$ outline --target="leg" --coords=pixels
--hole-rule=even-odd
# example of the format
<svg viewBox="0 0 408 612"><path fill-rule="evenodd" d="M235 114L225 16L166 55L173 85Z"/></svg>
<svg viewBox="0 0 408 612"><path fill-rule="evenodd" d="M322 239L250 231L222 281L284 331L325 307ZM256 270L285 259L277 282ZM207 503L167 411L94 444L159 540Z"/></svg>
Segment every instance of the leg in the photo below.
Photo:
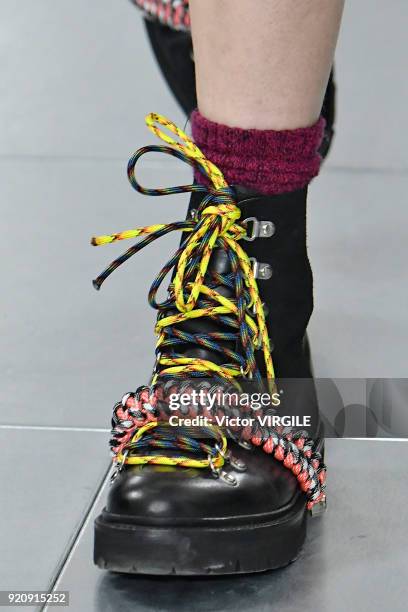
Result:
<svg viewBox="0 0 408 612"><path fill-rule="evenodd" d="M196 67L196 81L199 111L210 120L228 125L249 128L282 130L308 126L315 122L319 116L332 63L343 8L344 0L259 0L255 3L251 0L205 0L190 0L191 23Z"/></svg>
<svg viewBox="0 0 408 612"><path fill-rule="evenodd" d="M157 328L160 332L152 383L125 395L114 409L111 445L119 468L105 508L96 521L95 560L98 565L115 571L161 574L227 574L262 571L285 566L297 557L305 539L308 513L319 514L325 507L324 441L310 365L306 328L313 307L312 275L306 249L306 203L308 182L318 173L323 123L319 116L331 64L342 8L341 0L257 0L192 0L193 34L197 65L199 110L192 114L193 140L212 164L202 159L197 180L203 183L183 188L192 192L189 221L95 238L94 245L146 234L155 239L171 228L185 229L181 246L170 261L174 271L167 299L156 306L159 310ZM256 414L251 411L251 399L243 406L214 398L214 390L242 392L238 380L246 391L251 379L255 392L279 390L276 416L299 420L290 432L264 420L271 415L268 406ZM182 435L174 435L166 424L171 397L202 391L215 409L205 401L188 400L188 411L178 411ZM129 175L134 188L150 195L165 195L173 190L146 190L138 185L132 169L142 154L158 147L146 147L131 158ZM209 416L215 428L204 429L191 440L191 419L185 422L184 416ZM107 275L149 241L144 240L108 267L94 283L98 288ZM233 437L224 439L218 418L233 413ZM197 150L176 130L186 145L181 159L196 159ZM152 287L157 288L169 270L168 263ZM197 435L201 434L207 443L197 445ZM156 122L169 126L168 121L155 117ZM251 7L264 10L252 15Z"/></svg>

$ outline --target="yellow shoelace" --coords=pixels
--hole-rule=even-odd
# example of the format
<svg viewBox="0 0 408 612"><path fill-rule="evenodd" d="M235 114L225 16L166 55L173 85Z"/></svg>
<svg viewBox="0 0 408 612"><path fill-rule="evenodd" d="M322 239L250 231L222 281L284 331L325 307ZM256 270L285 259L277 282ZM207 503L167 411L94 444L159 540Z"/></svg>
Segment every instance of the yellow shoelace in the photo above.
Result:
<svg viewBox="0 0 408 612"><path fill-rule="evenodd" d="M148 226L93 238L91 244L100 245L141 236L148 237L115 261L93 282L97 289L111 272L148 242L174 229L179 229L189 234L178 260L174 278L175 305L179 313L158 319L155 330L158 335L157 353L166 337L164 329L194 318L205 317L215 318L225 315L238 316L237 303L204 284L204 280L214 247L221 244L225 249L231 249L237 257L245 285L250 295L251 305L256 315L245 314L245 322L250 335L245 338L243 344L250 342L262 346L268 381L274 381L274 373L264 312L250 259L238 242L246 233L245 229L237 223L242 213L232 199L228 185L220 169L212 163L183 131L163 116L152 113L145 118L148 128L170 147L146 147L138 151L129 162L131 183L139 192L151 195L163 195L204 189L194 185L157 189L148 189L141 186L134 177L134 166L141 155L149 151L164 151L180 158L199 169L210 180L212 187L208 190L218 201L214 204L210 203L201 212L199 225L190 222ZM236 365L218 365L208 360L186 357L159 356L157 364L161 367L160 372L153 377L152 384L156 384L158 376L197 373L215 373L229 381L243 375L251 375L256 367L254 359L244 371ZM186 278L189 264L199 253L200 259L194 279ZM197 307L197 302L201 295L217 304L202 308ZM159 276L161 281L168 270L164 268ZM178 140L163 131L161 126L176 136Z"/></svg>

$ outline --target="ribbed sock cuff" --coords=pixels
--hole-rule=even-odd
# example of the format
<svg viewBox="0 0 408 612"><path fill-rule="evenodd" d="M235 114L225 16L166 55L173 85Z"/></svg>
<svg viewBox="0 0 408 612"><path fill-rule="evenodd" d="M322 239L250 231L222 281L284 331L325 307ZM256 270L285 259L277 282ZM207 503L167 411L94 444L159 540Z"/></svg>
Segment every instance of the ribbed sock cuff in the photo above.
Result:
<svg viewBox="0 0 408 612"><path fill-rule="evenodd" d="M193 140L209 160L219 167L230 185L240 185L264 194L270 195L293 191L305 187L319 172L321 157L318 152L323 136L325 122L322 116L313 126L291 130L264 130L235 128L209 121L196 110L191 117ZM195 179L204 183L204 177L197 170Z"/></svg>

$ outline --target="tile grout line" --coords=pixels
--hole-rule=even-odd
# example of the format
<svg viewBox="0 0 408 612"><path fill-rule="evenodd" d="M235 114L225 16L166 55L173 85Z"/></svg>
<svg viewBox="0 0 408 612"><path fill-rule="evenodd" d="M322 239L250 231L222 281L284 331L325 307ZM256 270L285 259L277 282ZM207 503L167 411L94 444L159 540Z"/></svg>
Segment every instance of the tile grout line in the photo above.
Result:
<svg viewBox="0 0 408 612"><path fill-rule="evenodd" d="M89 433L89 432L102 433L107 433L111 430L107 428L93 428L69 426L48 426L26 425L18 425L0 424L0 429L25 430L52 431L84 432Z"/></svg>
<svg viewBox="0 0 408 612"><path fill-rule="evenodd" d="M341 440L356 441L389 442L408 442L408 437L397 438L399 437L335 437L325 437L325 440Z"/></svg>
<svg viewBox="0 0 408 612"><path fill-rule="evenodd" d="M51 593L57 590L59 582L64 571L71 559L75 551L83 533L84 533L91 519L93 512L99 501L109 479L112 465L111 462L105 472L99 486L89 504L82 519L72 537L64 555L57 565L56 569L52 578L51 578L47 592ZM47 602L38 608L38 612L46 612L49 608L49 604Z"/></svg>

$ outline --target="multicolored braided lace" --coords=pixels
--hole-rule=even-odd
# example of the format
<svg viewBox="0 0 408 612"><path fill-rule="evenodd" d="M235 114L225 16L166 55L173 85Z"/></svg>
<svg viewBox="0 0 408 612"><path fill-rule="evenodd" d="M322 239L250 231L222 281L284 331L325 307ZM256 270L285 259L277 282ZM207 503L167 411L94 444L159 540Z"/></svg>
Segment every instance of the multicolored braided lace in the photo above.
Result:
<svg viewBox="0 0 408 612"><path fill-rule="evenodd" d="M148 128L169 146L149 146L139 149L128 162L128 175L131 185L140 193L155 196L189 192L203 192L203 198L194 218L179 222L143 227L93 238L91 242L96 246L137 237L145 237L111 263L92 283L98 290L109 275L137 252L158 238L175 230L182 231L185 237L176 252L161 270L150 288L148 303L159 312L155 330L158 335L155 372L149 387L141 387L133 394L127 394L114 409L111 445L116 463L121 467L125 464L148 463L210 468L216 475L225 475L221 470L227 456L223 444L223 435L213 428L204 432L206 438L221 436L213 447L195 440L191 435L185 436L166 433L168 423L160 421L159 405L166 404L166 390L179 390L183 380L210 378L221 385L237 384L240 377L261 382L261 375L255 359L255 350L262 348L267 380L273 382L275 378L264 311L250 260L239 242L246 234L246 228L239 221L241 212L234 200L234 191L228 186L222 173L201 151L185 133L163 116L152 113L145 118ZM325 467L313 441L301 434L280 433L274 430L265 432L256 428L246 435L253 445L262 445L265 452L271 453L296 475L303 490L307 493L309 508L324 499ZM136 179L135 168L139 159L148 152L160 152L177 157L200 171L209 183L209 187L197 184L155 189L144 188ZM208 317L228 328L230 332L187 333L178 327L185 320ZM226 363L219 365L209 360L186 356L173 349L181 344L201 346L222 355ZM232 271L226 275L208 269L212 253L215 248L225 251ZM156 298L159 287L172 270L174 275L165 301L159 303ZM189 452L187 456L171 457L151 452L160 448ZM234 291L234 298L224 297L219 289L224 286ZM232 341L242 348L242 354L228 348ZM202 460L191 458L195 454L203 454ZM164 127L178 139L161 130L158 126ZM148 447L149 453L141 456L140 451Z"/></svg>
<svg viewBox="0 0 408 612"><path fill-rule="evenodd" d="M156 349L157 365L160 370L160 378L178 376L190 377L211 375L230 382L235 378L245 376L262 380L255 359L255 348L262 346L268 381L275 379L264 312L250 259L237 241L246 235L246 229L237 223L242 213L234 201L234 192L227 184L221 171L208 160L188 136L175 125L162 116L152 113L146 117L147 126L156 135L171 146L149 146L139 149L128 162L128 176L131 184L139 192L147 195L158 196L188 192L203 192L204 196L195 219L179 222L138 228L114 234L92 238L92 245L100 245L141 236L147 236L114 261L92 282L98 290L108 276L129 258L156 239L172 231L180 230L186 233L187 237L173 256L161 270L152 284L149 294L149 304L164 315L158 319L156 326L158 340ZM213 185L209 188L196 184L158 189L149 189L140 185L135 176L135 167L139 159L148 152L160 152L174 156L199 169ZM186 357L182 354L162 355L162 350L176 344L189 342L212 350L223 355L229 360L227 364L220 366L208 360ZM177 327L181 322L206 316L232 328L233 333L186 334ZM208 267L214 248L221 248L227 253L231 266L231 273L223 275L209 272ZM174 268L175 272L168 299L160 304L156 300L157 292L164 279ZM226 348L223 342L237 339L238 332L243 355ZM222 285L235 289L235 299L226 298L215 288ZM166 128L177 136L181 142L175 140L157 127L156 123ZM167 311L176 308L179 314L167 316ZM255 315L250 314L250 309L255 311ZM152 385L158 380L155 375Z"/></svg>

